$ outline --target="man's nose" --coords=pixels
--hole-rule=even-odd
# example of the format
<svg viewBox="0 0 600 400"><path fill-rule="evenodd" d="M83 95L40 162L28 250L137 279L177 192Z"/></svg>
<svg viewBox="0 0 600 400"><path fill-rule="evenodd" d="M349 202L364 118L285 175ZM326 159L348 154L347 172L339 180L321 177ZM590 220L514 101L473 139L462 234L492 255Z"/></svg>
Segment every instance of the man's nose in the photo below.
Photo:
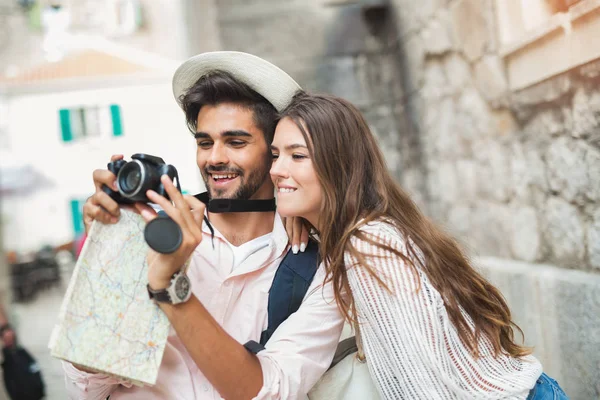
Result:
<svg viewBox="0 0 600 400"><path fill-rule="evenodd" d="M212 165L226 164L229 162L226 149L222 145L216 144L212 147L208 162Z"/></svg>

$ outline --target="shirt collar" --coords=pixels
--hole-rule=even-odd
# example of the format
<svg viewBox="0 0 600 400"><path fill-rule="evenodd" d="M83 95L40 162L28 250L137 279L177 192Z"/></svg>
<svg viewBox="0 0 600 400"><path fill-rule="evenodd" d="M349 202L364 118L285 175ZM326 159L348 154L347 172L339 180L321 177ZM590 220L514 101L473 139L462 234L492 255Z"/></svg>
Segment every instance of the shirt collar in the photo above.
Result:
<svg viewBox="0 0 600 400"><path fill-rule="evenodd" d="M271 244L272 248L277 257L286 251L288 246L289 240L285 227L278 212L275 212L273 230L272 229ZM215 238L219 238L224 241L229 243L227 239L219 232L217 228L212 225L214 230L214 234ZM202 232L210 236L211 235L211 231L206 222L207 221L203 221L202 228ZM208 213L205 209L205 216L208 216Z"/></svg>

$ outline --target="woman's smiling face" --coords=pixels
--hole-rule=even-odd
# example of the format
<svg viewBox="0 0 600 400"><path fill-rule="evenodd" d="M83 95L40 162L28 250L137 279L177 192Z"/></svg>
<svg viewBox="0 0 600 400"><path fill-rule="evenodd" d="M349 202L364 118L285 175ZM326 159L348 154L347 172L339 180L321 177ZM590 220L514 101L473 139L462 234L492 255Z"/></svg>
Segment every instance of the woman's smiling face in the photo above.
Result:
<svg viewBox="0 0 600 400"><path fill-rule="evenodd" d="M322 189L311 159L307 144L300 129L291 118L285 117L278 123L271 147L273 158L273 162L270 172L277 194L277 210L283 216L288 217L299 216L305 218L314 226L318 227L318 218L322 200Z"/></svg>

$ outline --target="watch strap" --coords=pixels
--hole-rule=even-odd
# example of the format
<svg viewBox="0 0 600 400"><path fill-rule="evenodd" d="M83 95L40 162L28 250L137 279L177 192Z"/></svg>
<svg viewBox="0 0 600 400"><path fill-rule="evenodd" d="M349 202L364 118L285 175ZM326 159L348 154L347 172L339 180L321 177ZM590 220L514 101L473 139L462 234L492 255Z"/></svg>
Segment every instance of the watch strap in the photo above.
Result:
<svg viewBox="0 0 600 400"><path fill-rule="evenodd" d="M170 286L174 285L174 279L177 275L181 273L181 271L178 271L171 276L169 287L157 290L152 289L148 282L147 289L149 297L152 300L163 303L173 304L173 300L170 295L168 290Z"/></svg>
<svg viewBox="0 0 600 400"><path fill-rule="evenodd" d="M151 289L150 285L148 283L147 286L147 291L148 289L149 298L157 302L166 303L172 304L173 302L170 295L167 290L168 289L155 290Z"/></svg>

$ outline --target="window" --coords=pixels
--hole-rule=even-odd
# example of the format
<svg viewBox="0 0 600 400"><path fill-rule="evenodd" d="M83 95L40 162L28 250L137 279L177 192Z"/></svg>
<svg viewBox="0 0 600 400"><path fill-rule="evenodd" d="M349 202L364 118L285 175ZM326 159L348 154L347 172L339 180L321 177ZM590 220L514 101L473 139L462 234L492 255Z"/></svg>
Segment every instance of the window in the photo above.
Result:
<svg viewBox="0 0 600 400"><path fill-rule="evenodd" d="M63 142L75 141L93 137L111 136L122 136L123 132L120 106L114 104L107 107L93 106L65 109L60 109L59 113L61 132Z"/></svg>

